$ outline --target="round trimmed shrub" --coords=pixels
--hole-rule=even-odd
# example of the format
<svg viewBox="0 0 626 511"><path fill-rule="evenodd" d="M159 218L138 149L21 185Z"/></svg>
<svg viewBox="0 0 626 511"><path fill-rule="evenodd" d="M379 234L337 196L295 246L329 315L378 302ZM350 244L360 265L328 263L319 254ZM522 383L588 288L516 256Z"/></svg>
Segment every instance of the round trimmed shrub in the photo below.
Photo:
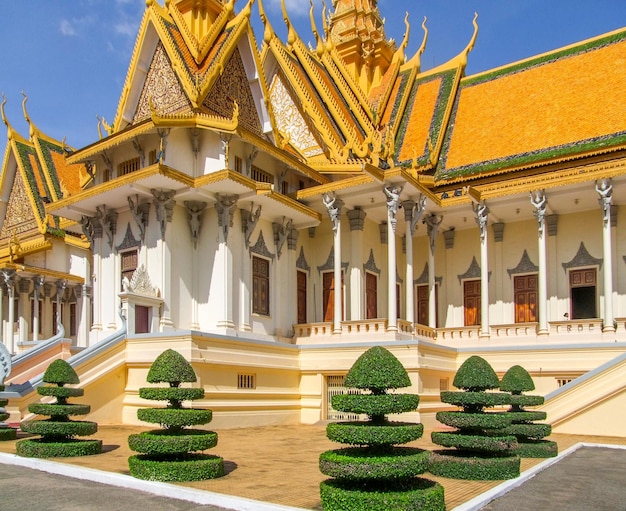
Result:
<svg viewBox="0 0 626 511"><path fill-rule="evenodd" d="M533 421L546 419L546 413L538 411L528 411L523 407L530 406L538 406L544 403L544 396L530 395L524 395L523 392L535 390L535 386L531 376L523 367L517 365L510 368L503 377L501 389L511 393L511 406L508 414L512 420L512 424L506 429L507 433L516 436L518 445L515 451L518 455L525 457L538 458L552 457L558 455L558 446L554 441L541 440L551 434L551 428L550 424L534 423Z"/></svg>
<svg viewBox="0 0 626 511"><path fill-rule="evenodd" d="M224 475L224 465L222 457L198 453L217 445L218 437L217 433L211 431L186 428L190 426L208 424L212 419L212 411L207 409L184 408L180 403L203 398L205 393L203 388L180 388L182 382L196 382L197 378L190 363L180 354L170 349L159 355L150 368L147 379L149 383L168 383L170 387L148 387L139 389L139 394L143 399L168 401L167 408L146 408L137 410L137 416L142 421L161 425L162 429L130 435L128 441L130 449L144 454L131 456L128 461L131 475L140 479L162 481L194 481L220 477Z"/></svg>
<svg viewBox="0 0 626 511"><path fill-rule="evenodd" d="M447 403L461 406L463 410L458 412L437 412L436 419L446 425L456 428L455 431L431 432L432 443L454 449L437 451L437 455L431 457L430 473L450 478L478 480L507 479L519 476L520 468L520 458L511 452L517 445L516 437L506 431L513 421L509 413L484 412L484 408L510 403L510 395L502 392L485 392L499 387L499 381L495 372L486 360L477 356L471 356L461 365L454 379L454 385L466 391L447 391L441 393L441 401Z"/></svg>
<svg viewBox="0 0 626 511"><path fill-rule="evenodd" d="M17 430L8 426L8 425L4 423L10 416L4 408L8 403L8 399L0 398L0 441L13 440L17 437ZM0 383L0 392L4 391L4 385Z"/></svg>
<svg viewBox="0 0 626 511"><path fill-rule="evenodd" d="M25 421L21 423L21 429L26 432L39 435L39 439L26 439L18 441L16 445L16 451L19 456L44 458L55 457L71 457L98 454L102 452L102 441L76 439L75 437L89 436L95 434L98 429L97 423L90 421L72 421L69 417L77 415L87 415L90 411L90 406L85 404L73 404L67 403L68 397L83 396L83 389L63 387L67 384L79 384L79 379L77 373L66 360L59 359L54 361L49 365L42 378L44 383L52 384L52 386L40 386L37 390L39 395L47 397L56 397L56 403L31 403L28 408L29 412L39 415L49 416L49 419Z"/></svg>
<svg viewBox="0 0 626 511"><path fill-rule="evenodd" d="M495 456L491 455L483 456L471 451L447 451L435 451L431 454L429 471L435 475L452 479L475 480L503 480L517 478L520 473L520 456Z"/></svg>
<svg viewBox="0 0 626 511"><path fill-rule="evenodd" d="M167 454L182 454L195 451L203 451L216 446L218 438L217 433L205 430L189 429L185 429L178 435L171 434L169 430L157 430L144 432L137 434L130 435L128 440L129 446L133 451L144 453Z"/></svg>
<svg viewBox="0 0 626 511"><path fill-rule="evenodd" d="M324 510L345 511L392 511L437 510L444 510L444 488L436 482L422 478L397 480L393 488L383 482L377 484L371 483L366 486L357 483L351 484L339 479L331 479L324 481L320 484L320 494Z"/></svg>
<svg viewBox="0 0 626 511"><path fill-rule="evenodd" d="M419 509L438 511L445 510L443 488L437 483L416 477L427 470L430 453L421 449L395 446L410 442L421 437L423 433L423 424L388 421L387 415L415 410L419 403L419 396L410 394L388 394L386 390L411 386L408 374L398 359L385 348L374 347L360 356L348 373L344 382L345 386L363 390L368 392L356 395L350 394L333 396L332 404L335 409L352 413L369 415L368 421L328 423L326 433L330 440L353 446L360 446L327 451L321 454L319 460L320 472L333 478L320 483L320 492L322 507L325 511L379 511Z"/></svg>
<svg viewBox="0 0 626 511"><path fill-rule="evenodd" d="M222 457L213 455L187 453L183 455L164 458L158 458L145 454L136 455L129 457L129 464L130 472L134 477L145 480L160 481L173 481L184 482L210 479L224 476L224 466Z"/></svg>
<svg viewBox="0 0 626 511"><path fill-rule="evenodd" d="M41 439L23 439L16 443L16 454L23 457L47 458L56 457L74 457L99 454L102 452L102 440L74 439L66 439L58 442Z"/></svg>

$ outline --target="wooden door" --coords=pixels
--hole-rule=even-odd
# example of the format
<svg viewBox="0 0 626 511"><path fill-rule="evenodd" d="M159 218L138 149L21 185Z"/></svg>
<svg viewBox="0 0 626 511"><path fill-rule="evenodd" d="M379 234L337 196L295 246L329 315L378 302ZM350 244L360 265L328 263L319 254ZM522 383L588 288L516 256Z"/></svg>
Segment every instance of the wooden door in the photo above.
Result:
<svg viewBox="0 0 626 511"><path fill-rule="evenodd" d="M574 270L570 272L570 298L571 306L570 317L574 319L597 318L597 304L596 271L595 267L586 269Z"/></svg>
<svg viewBox="0 0 626 511"><path fill-rule="evenodd" d="M417 286L417 321L419 324L428 326L430 324L429 319L430 312L429 307L429 286L425 284ZM438 288L435 284L435 308L436 314L435 321L435 325L438 325L438 317L437 313L438 309Z"/></svg>
<svg viewBox="0 0 626 511"><path fill-rule="evenodd" d="M150 333L149 322L149 308L145 306L135 305L135 333Z"/></svg>
<svg viewBox="0 0 626 511"><path fill-rule="evenodd" d="M533 275L515 276L514 281L515 323L533 322L538 321L537 307L538 295L538 278L536 274Z"/></svg>
<svg viewBox="0 0 626 511"><path fill-rule="evenodd" d="M335 289L334 272L323 273L323 306L324 322L330 322L334 321L334 293ZM342 321L343 319L343 291L341 294L342 304L341 308L342 312ZM342 274L342 286L343 284L343 272Z"/></svg>
<svg viewBox="0 0 626 511"><path fill-rule="evenodd" d="M473 326L480 325L481 319L481 284L480 280L469 280L464 282L464 306L465 326Z"/></svg>
<svg viewBox="0 0 626 511"><path fill-rule="evenodd" d="M307 274L302 271L297 271L297 320L299 324L303 324L307 323Z"/></svg>
<svg viewBox="0 0 626 511"><path fill-rule="evenodd" d="M371 273L366 273L366 318L369 319L377 318L377 283L378 281L377 276Z"/></svg>

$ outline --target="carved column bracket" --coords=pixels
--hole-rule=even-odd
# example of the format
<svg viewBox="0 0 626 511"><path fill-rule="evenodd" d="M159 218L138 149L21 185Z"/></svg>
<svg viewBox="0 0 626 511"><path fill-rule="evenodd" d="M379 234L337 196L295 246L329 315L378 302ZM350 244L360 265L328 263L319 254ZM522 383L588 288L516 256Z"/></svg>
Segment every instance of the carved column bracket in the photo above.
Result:
<svg viewBox="0 0 626 511"><path fill-rule="evenodd" d="M187 210L191 236L195 250L197 248L197 244L199 237L202 224L202 214L208 203L200 201L185 201L184 204Z"/></svg>
<svg viewBox="0 0 626 511"><path fill-rule="evenodd" d="M217 194L216 197L217 201L215 205L218 216L218 224L222 229L224 238L224 242L227 242L228 235L230 227L233 225L233 217L238 199L238 195L225 195Z"/></svg>
<svg viewBox="0 0 626 511"><path fill-rule="evenodd" d="M175 190L164 190L150 189L153 196L153 204L156 210L156 218L160 225L161 235L161 239L164 239L167 226L172 221L174 209L176 203L174 199L175 194Z"/></svg>

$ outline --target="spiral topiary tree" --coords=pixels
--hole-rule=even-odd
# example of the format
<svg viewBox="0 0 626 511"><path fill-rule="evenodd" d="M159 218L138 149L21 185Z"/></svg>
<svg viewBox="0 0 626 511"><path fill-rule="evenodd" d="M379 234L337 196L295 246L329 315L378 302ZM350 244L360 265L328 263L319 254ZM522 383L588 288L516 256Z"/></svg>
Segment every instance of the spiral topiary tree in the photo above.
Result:
<svg viewBox="0 0 626 511"><path fill-rule="evenodd" d="M504 429L513 422L508 413L484 412L486 408L510 403L510 395L502 392L485 392L499 387L500 383L496 373L486 360L477 356L472 356L463 363L456 374L453 385L462 390L441 392L441 402L462 407L462 411L437 412L436 418L440 422L457 430L432 432L431 438L435 444L456 449L434 451L431 457L430 472L436 475L456 479L483 480L495 480L516 478L520 473L520 457L512 453L517 444L515 436L506 433Z"/></svg>
<svg viewBox="0 0 626 511"><path fill-rule="evenodd" d="M345 378L345 386L370 391L366 394L349 394L332 396L332 405L336 410L367 415L370 420L327 424L327 437L331 440L352 446L346 448L327 451L320 455L319 464L322 473L332 478L322 482L320 487L322 506L325 511L387 511L392 509L399 511L419 509L428 510L445 510L444 489L437 483L416 476L428 470L429 451L408 447L395 447L420 438L423 433L423 425L418 423L392 422L387 419L386 415L416 410L420 397L412 394L389 394L386 390L406 387L411 385L407 372L397 358L383 347L374 347L359 357Z"/></svg>
<svg viewBox="0 0 626 511"><path fill-rule="evenodd" d="M557 456L559 448L555 442L543 439L551 434L551 425L541 423L534 423L534 421L545 420L547 416L546 412L538 411L527 411L524 407L538 406L544 403L544 397L536 395L526 395L522 393L536 389L530 374L522 367L517 365L510 368L505 374L501 381L500 390L511 393L511 406L509 413L513 423L505 429L506 433L513 435L517 438L518 445L514 452L522 457L533 458L547 458Z"/></svg>
<svg viewBox="0 0 626 511"><path fill-rule="evenodd" d="M84 393L84 389L64 386L71 384L79 384L79 379L74 369L64 360L59 359L50 364L44 374L42 381L53 385L37 387L37 391L40 396L57 398L55 403L34 403L29 405L28 409L30 413L39 415L50 416L50 419L40 420L23 421L20 426L22 431L33 434L40 435L40 438L19 440L16 445L16 453L21 456L42 458L53 457L71 457L98 454L102 452L102 441L98 440L74 438L94 435L98 429L97 423L90 421L73 421L69 417L79 415L87 415L90 411L90 406L85 404L70 404L67 400L72 397L81 397Z"/></svg>
<svg viewBox="0 0 626 511"><path fill-rule="evenodd" d="M8 404L8 399L0 398L0 441L11 440L16 439L16 434L17 430L9 426L4 422L11 416L6 411L4 407ZM3 384L0 384L0 392L4 391L5 387Z"/></svg>
<svg viewBox="0 0 626 511"><path fill-rule="evenodd" d="M129 436L128 442L131 449L142 454L131 456L129 460L130 474L139 479L162 481L192 481L216 478L224 475L224 466L222 457L197 452L212 448L217 444L217 433L205 430L188 428L188 426L208 424L212 419L212 411L207 409L182 408L183 401L200 399L204 397L204 388L180 388L181 383L197 381L196 375L190 363L176 351L169 349L159 355L150 368L147 378L148 383L168 383L170 387L157 387L139 388L139 394L141 398L152 400L166 400L169 404L164 408L148 408L138 410L137 415L140 420L161 425L162 429L153 430Z"/></svg>

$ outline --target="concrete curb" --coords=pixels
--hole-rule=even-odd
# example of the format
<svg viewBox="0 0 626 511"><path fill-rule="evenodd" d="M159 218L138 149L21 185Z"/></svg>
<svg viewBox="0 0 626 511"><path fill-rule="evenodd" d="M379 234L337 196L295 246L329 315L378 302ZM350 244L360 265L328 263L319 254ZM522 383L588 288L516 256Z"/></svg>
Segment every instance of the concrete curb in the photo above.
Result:
<svg viewBox="0 0 626 511"><path fill-rule="evenodd" d="M25 458L5 453L0 453L0 464L18 466L72 478L140 491L170 499L187 501L202 505L212 505L235 511L303 511L303 508L298 508L264 502L185 487L168 483L140 480L128 475L108 472L95 469L51 461L45 459Z"/></svg>

